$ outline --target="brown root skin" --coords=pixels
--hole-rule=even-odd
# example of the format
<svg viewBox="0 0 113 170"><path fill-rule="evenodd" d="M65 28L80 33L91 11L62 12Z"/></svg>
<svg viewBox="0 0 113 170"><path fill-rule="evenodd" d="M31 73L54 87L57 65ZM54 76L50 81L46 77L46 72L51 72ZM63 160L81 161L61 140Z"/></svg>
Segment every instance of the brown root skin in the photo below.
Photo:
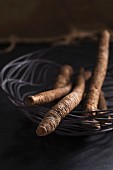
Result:
<svg viewBox="0 0 113 170"><path fill-rule="evenodd" d="M91 71L85 71L84 77L85 75L85 80L88 81L91 77L92 74Z"/></svg>
<svg viewBox="0 0 113 170"><path fill-rule="evenodd" d="M52 108L52 109L48 111L41 123L39 125L36 131L37 135L44 136L54 131L59 124L62 119L68 114L77 106L78 106L78 105L82 99L84 93L85 87L85 86L84 69L81 68L78 75L76 80L76 84L72 92L70 93L61 100L53 107Z"/></svg>
<svg viewBox="0 0 113 170"><path fill-rule="evenodd" d="M25 99L25 103L29 106L37 106L39 105L48 103L52 101L60 98L64 96L70 92L72 87L72 84L68 84L67 86L60 88L59 88L52 90L47 91L39 93L38 94L33 96L29 96Z"/></svg>
<svg viewBox="0 0 113 170"><path fill-rule="evenodd" d="M108 61L109 49L109 45L110 35L108 31L103 31L101 34L99 49L99 52L97 58L96 64L94 68L94 71L93 71L90 83L88 92L87 93L85 98L85 102L84 107L85 111L93 111L97 110L97 109L99 98L100 93L102 85L103 85L103 81L104 81L107 69Z"/></svg>
<svg viewBox="0 0 113 170"><path fill-rule="evenodd" d="M72 76L74 72L73 68L69 65L66 65L62 66L59 72L59 74L57 78L56 82L54 86L54 89L61 87L63 87L68 84L69 84L71 80L71 76Z"/></svg>
<svg viewBox="0 0 113 170"><path fill-rule="evenodd" d="M104 96L104 94L101 90L100 92L98 105L98 109L101 110L107 110L108 108L107 107L106 100ZM101 129L101 127L100 122L95 120L96 119L91 120L96 123L92 123L91 125L92 127L97 129ZM85 71L85 77L86 81L90 79L91 77L91 73L92 75L91 71ZM109 122L111 118L111 115L110 117L109 115L107 123L108 122ZM101 121L101 124L105 124L105 121ZM97 114L104 114L104 112L100 112ZM86 116L91 116L91 114L86 114ZM86 122L87 122L87 120L83 121ZM86 94L85 92L84 97ZM96 113L91 113L94 114ZM85 126L87 126L86 124Z"/></svg>
<svg viewBox="0 0 113 170"><path fill-rule="evenodd" d="M108 109L105 97L103 92L101 91L99 98L99 101L98 106L99 110L107 110ZM104 123L110 123L112 119L111 120L111 115L110 117L109 115L107 120L102 120L101 122L101 126L104 125L106 124ZM99 112L100 115L101 113L101 115L106 113L104 112Z"/></svg>
<svg viewBox="0 0 113 170"><path fill-rule="evenodd" d="M101 91L100 93L98 106L99 110L107 110L108 109L107 106L106 100L103 92ZM101 112L100 113L101 115Z"/></svg>
<svg viewBox="0 0 113 170"><path fill-rule="evenodd" d="M99 100L98 105L98 109L101 110L107 110L108 109L107 106L106 100L104 96L104 92L102 91L100 91ZM90 80L92 74L91 71L85 71L85 79L86 81ZM90 116L92 114L86 114L86 116ZM99 114L103 114L103 112L99 112ZM86 94L85 92L84 97L85 99ZM95 114L95 113L94 112L94 114Z"/></svg>
<svg viewBox="0 0 113 170"><path fill-rule="evenodd" d="M43 104L45 104L60 98L64 96L70 92L72 86L73 85L69 84L71 80L71 77L74 72L72 67L69 65L65 65L61 67L56 82L54 86L54 89L52 90L47 91L43 92L37 94L32 96L28 96L25 100L26 105L31 106L37 106Z"/></svg>

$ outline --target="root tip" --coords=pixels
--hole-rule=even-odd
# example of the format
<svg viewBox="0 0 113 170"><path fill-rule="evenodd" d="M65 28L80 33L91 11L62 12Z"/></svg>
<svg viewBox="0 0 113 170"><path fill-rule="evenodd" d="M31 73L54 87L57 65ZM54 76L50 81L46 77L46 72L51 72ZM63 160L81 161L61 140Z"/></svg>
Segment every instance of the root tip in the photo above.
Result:
<svg viewBox="0 0 113 170"><path fill-rule="evenodd" d="M34 101L32 96L27 96L29 97L25 98L25 104L29 106L33 106L34 105Z"/></svg>
<svg viewBox="0 0 113 170"><path fill-rule="evenodd" d="M49 133L47 133L47 129L43 126L39 126L36 131L36 134L39 136L45 136Z"/></svg>

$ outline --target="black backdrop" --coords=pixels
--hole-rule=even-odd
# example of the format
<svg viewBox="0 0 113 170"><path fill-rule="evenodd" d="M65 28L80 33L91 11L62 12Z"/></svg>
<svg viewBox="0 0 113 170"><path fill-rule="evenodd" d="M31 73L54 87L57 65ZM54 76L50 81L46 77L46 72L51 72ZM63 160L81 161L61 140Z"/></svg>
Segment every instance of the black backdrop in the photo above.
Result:
<svg viewBox="0 0 113 170"><path fill-rule="evenodd" d="M113 131L109 132L98 135L91 136L73 137L67 137L59 136L55 134L52 134L46 137L38 137L35 133L36 125L26 118L23 113L16 108L8 99L0 88L0 170L10 170L8 169L15 170L113 170ZM14 58L26 53L39 49L47 47L47 45L18 45L11 53L5 54L0 54L0 69L7 63ZM95 44L92 44L92 48L93 46L95 50ZM90 54L92 49L91 47L91 51L88 45ZM112 56L112 50L110 54ZM112 48L112 43L111 45L111 50Z"/></svg>

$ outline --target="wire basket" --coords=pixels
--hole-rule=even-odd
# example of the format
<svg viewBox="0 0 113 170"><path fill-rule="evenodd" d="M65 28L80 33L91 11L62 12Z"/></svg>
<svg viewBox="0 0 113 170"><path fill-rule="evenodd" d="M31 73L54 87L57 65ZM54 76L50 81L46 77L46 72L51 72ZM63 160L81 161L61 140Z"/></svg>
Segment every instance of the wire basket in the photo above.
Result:
<svg viewBox="0 0 113 170"><path fill-rule="evenodd" d="M41 50L31 53L22 56L12 61L5 66L2 70L0 74L0 81L1 87L8 97L13 103L15 105L24 112L25 115L35 123L38 125L47 111L53 106L55 102L37 107L31 107L27 106L24 102L25 97L29 95L35 94L42 91L52 89L56 77L59 69L62 64L69 64L73 66L75 74L79 66L83 66L87 70L92 70L95 63L95 57L96 53L94 51L92 55L84 47L82 50L78 50L74 47L57 47L51 48ZM91 116L87 117L84 115L88 112L82 111L79 106L70 113L61 121L60 125L56 128L55 133L62 135L73 136L86 135L95 134L111 130L113 129L113 57L110 57L109 64L107 72L107 75L102 88L105 94L105 97L107 101L107 105L109 110L103 110L97 111L95 116L91 114ZM96 128L94 119L99 122L102 128ZM109 118L110 115L110 120Z"/></svg>

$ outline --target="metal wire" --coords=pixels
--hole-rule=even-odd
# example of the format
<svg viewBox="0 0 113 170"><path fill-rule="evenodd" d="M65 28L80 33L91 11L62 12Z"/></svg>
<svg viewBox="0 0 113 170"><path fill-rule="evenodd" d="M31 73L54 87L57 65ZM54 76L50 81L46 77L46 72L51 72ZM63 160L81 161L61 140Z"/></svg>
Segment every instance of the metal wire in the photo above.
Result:
<svg viewBox="0 0 113 170"><path fill-rule="evenodd" d="M25 105L24 100L26 96L40 92L46 90L51 89L54 83L56 77L58 73L59 67L63 64L68 63L72 65L76 73L78 67L82 66L91 71L95 62L95 54L91 57L88 53L84 58L84 51L82 52L75 50L72 48L60 48L54 47L56 48L51 48L34 52L23 56L12 61L3 68L0 73L0 84L3 90L12 102L23 111L26 116L30 118L33 122L38 124L43 118L43 117L52 106L52 104L48 104L38 107L29 107ZM83 111L79 109L75 109L68 115L62 120L60 124L55 131L57 134L64 135L72 136L81 135L86 135L95 134L111 130L113 129L113 70L113 57L110 57L110 60L106 77L105 81L102 87L107 101L108 110L95 111L97 115L93 115L86 117L87 112ZM53 56L56 62L52 62ZM99 127L97 126L99 123Z"/></svg>

